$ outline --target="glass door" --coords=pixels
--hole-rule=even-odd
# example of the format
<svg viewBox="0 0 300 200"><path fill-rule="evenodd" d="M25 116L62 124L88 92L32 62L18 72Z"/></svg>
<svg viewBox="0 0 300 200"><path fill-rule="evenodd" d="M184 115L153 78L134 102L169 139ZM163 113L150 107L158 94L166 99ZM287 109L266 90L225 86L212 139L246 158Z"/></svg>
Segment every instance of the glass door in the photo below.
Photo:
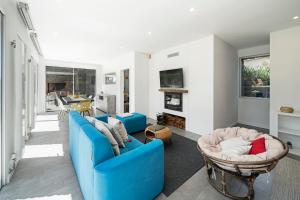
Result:
<svg viewBox="0 0 300 200"><path fill-rule="evenodd" d="M77 95L81 95L92 98L95 96L95 82L96 70L90 69L74 68L74 93Z"/></svg>

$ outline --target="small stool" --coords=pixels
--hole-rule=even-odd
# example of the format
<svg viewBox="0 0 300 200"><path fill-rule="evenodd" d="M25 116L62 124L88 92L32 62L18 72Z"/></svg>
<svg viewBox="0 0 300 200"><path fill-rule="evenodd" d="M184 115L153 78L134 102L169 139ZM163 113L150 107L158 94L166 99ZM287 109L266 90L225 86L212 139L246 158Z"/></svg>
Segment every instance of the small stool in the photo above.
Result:
<svg viewBox="0 0 300 200"><path fill-rule="evenodd" d="M171 129L167 127L163 127L160 129L155 131L155 126L157 125L150 125L152 126L148 126L145 130L145 142L143 143L146 143L148 139L151 140L155 139L159 139L163 140L163 142L167 143L171 143L171 139L172 133Z"/></svg>
<svg viewBox="0 0 300 200"><path fill-rule="evenodd" d="M117 115L116 114L116 119L121 120L124 125L128 134L130 134L135 133L140 131L144 131L147 125L146 122L146 116L142 114L138 113L134 112L136 113L130 113L133 115L126 117L121 117Z"/></svg>

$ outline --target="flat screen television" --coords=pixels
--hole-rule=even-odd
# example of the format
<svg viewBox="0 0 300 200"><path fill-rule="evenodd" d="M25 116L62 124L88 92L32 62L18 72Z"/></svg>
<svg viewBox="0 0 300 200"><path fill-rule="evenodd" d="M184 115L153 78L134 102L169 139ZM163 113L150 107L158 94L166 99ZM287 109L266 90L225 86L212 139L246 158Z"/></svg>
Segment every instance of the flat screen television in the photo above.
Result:
<svg viewBox="0 0 300 200"><path fill-rule="evenodd" d="M184 87L183 80L183 69L181 68L177 68L179 69L176 69L160 71L160 87L163 88L182 88Z"/></svg>

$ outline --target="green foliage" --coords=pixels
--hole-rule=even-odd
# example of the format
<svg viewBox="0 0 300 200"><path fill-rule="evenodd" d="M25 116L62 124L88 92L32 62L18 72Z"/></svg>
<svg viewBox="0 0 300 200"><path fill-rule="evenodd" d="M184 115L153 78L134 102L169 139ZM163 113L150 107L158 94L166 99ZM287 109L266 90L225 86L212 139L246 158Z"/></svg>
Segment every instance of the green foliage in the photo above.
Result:
<svg viewBox="0 0 300 200"><path fill-rule="evenodd" d="M242 71L243 79L243 80L248 81L252 80L255 81L258 79L260 79L266 84L268 84L270 79L270 67L267 65L263 65L265 66L260 66L254 67L256 68L244 66Z"/></svg>

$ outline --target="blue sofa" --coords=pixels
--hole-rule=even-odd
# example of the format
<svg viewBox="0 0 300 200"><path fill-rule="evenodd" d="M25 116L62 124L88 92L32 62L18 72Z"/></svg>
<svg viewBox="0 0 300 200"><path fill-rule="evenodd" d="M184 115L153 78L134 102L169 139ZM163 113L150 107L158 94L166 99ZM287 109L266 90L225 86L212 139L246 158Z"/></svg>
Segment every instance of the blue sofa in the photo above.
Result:
<svg viewBox="0 0 300 200"><path fill-rule="evenodd" d="M111 145L106 137L101 133L77 112L73 111L69 113L69 150L72 162L85 200L146 200L150 200L154 198L162 191L164 182L164 154L163 143L159 140L155 140L147 144L143 144L130 135L131 142L126 143L126 148L121 148L121 155L115 157ZM107 116L97 118L107 122Z"/></svg>
<svg viewBox="0 0 300 200"><path fill-rule="evenodd" d="M145 130L146 126L147 126L146 121L146 116L142 114L134 112L132 116L127 117L123 118L117 115L116 116L117 119L121 121L124 125L128 133L129 134L130 134Z"/></svg>

